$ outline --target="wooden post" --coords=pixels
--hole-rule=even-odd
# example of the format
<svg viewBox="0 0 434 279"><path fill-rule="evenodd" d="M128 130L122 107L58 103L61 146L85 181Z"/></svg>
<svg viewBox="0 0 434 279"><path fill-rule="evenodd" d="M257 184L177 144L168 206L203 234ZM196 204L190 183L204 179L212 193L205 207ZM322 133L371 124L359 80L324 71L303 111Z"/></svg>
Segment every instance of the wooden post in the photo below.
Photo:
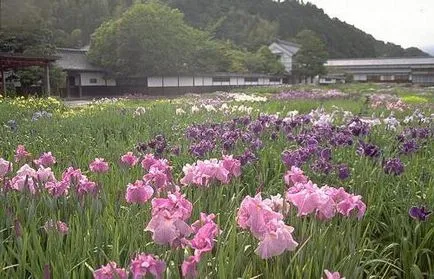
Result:
<svg viewBox="0 0 434 279"><path fill-rule="evenodd" d="M70 86L69 82L70 78L69 74L67 74L66 79L66 98L69 99L70 97Z"/></svg>
<svg viewBox="0 0 434 279"><path fill-rule="evenodd" d="M81 74L78 75L79 83L79 97L81 100L82 96L82 85L81 78Z"/></svg>
<svg viewBox="0 0 434 279"><path fill-rule="evenodd" d="M45 66L45 77L44 81L45 85L45 92L49 97L51 94L50 77L49 70L49 64L48 62Z"/></svg>
<svg viewBox="0 0 434 279"><path fill-rule="evenodd" d="M7 94L6 90L7 92L6 84L6 80L4 68L2 66L1 70L2 78L2 91L4 92L2 92L4 95L5 98Z"/></svg>

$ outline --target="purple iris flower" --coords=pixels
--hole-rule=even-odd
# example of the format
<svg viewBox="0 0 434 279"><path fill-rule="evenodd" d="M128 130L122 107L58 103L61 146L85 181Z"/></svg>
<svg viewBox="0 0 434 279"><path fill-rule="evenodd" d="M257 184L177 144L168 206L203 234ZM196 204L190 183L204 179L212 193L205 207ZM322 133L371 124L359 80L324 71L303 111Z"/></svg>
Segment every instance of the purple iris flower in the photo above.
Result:
<svg viewBox="0 0 434 279"><path fill-rule="evenodd" d="M359 141L359 146L357 150L357 154L362 155L373 158L379 157L381 153L380 149L378 146L368 143L364 143L363 141Z"/></svg>
<svg viewBox="0 0 434 279"><path fill-rule="evenodd" d="M424 206L420 206L418 207L414 206L410 208L409 213L410 217L416 220L422 221L426 221L428 217L431 213L432 212L428 211L427 210Z"/></svg>
<svg viewBox="0 0 434 279"><path fill-rule="evenodd" d="M404 171L404 165L399 158L394 158L387 160L385 164L384 165L384 170L386 174L393 174L397 176L402 174Z"/></svg>
<svg viewBox="0 0 434 279"><path fill-rule="evenodd" d="M350 175L350 171L347 165L343 164L342 164L338 166L337 165L337 170L339 178L342 180L343 180L347 179Z"/></svg>
<svg viewBox="0 0 434 279"><path fill-rule="evenodd" d="M410 139L412 140L405 141L402 145L400 149L401 153L406 154L410 154L416 152L418 150L418 146L415 140L414 139Z"/></svg>

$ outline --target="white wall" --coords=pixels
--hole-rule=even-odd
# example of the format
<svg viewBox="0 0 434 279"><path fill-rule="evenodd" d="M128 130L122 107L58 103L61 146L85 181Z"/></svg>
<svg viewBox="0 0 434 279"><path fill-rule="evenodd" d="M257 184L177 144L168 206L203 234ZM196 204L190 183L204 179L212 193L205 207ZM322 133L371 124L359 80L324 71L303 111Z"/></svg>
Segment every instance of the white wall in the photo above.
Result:
<svg viewBox="0 0 434 279"><path fill-rule="evenodd" d="M162 77L149 77L147 78L148 82L148 87L162 87Z"/></svg>
<svg viewBox="0 0 434 279"><path fill-rule="evenodd" d="M195 78L191 77L179 77L179 86L182 87L189 87L194 85L193 80Z"/></svg>
<svg viewBox="0 0 434 279"><path fill-rule="evenodd" d="M104 73L84 72L80 73L81 85L84 86L116 86L116 81L114 80L109 80L108 78L107 82L106 82ZM90 83L91 79L96 79L96 83Z"/></svg>
<svg viewBox="0 0 434 279"><path fill-rule="evenodd" d="M194 85L197 86L203 86L203 77L194 77Z"/></svg>
<svg viewBox="0 0 434 279"><path fill-rule="evenodd" d="M212 86L213 84L212 78L210 77L204 77L203 80L203 86Z"/></svg>
<svg viewBox="0 0 434 279"><path fill-rule="evenodd" d="M237 79L239 78L236 77L231 77L230 80L230 85L234 85L234 86L238 85Z"/></svg>
<svg viewBox="0 0 434 279"><path fill-rule="evenodd" d="M367 81L367 75L365 74L354 74L353 79L355 81Z"/></svg>
<svg viewBox="0 0 434 279"><path fill-rule="evenodd" d="M164 87L178 87L178 77L164 77L164 83L163 81Z"/></svg>
<svg viewBox="0 0 434 279"><path fill-rule="evenodd" d="M253 86L258 85L275 85L282 84L282 79L278 82L270 82L269 78L258 78L258 82L246 82L244 77L230 77L229 81L223 82L219 81L213 82L213 78L210 76L194 76L196 77L188 76L179 77L179 87L202 86L237 86L249 85ZM160 87L160 88L164 85L164 87L178 87L178 76L174 77L164 77L164 83L163 82L162 77L148 77L148 87Z"/></svg>

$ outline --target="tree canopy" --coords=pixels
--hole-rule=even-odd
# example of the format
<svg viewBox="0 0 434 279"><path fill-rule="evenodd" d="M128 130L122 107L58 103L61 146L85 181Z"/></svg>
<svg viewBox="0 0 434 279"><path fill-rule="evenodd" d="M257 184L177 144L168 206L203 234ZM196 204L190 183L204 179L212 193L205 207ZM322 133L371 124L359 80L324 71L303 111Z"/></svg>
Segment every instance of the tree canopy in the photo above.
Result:
<svg viewBox="0 0 434 279"><path fill-rule="evenodd" d="M184 20L183 15L179 10L173 9L157 1L150 1L145 4L135 4L117 19L110 20L97 29L92 37L90 49L88 55L94 63L109 69L116 75L138 76L203 72L227 72L231 71L240 72L275 73L281 73L282 69L276 58L268 50L262 49L252 53L236 48L230 43L226 43L212 39L209 33L189 26Z"/></svg>
<svg viewBox="0 0 434 279"><path fill-rule="evenodd" d="M327 61L328 55L324 42L320 39L316 33L310 30L304 30L296 35L296 41L302 46L295 56L294 73L298 76L305 79L307 78L311 78L317 75L325 74L326 70L324 64Z"/></svg>

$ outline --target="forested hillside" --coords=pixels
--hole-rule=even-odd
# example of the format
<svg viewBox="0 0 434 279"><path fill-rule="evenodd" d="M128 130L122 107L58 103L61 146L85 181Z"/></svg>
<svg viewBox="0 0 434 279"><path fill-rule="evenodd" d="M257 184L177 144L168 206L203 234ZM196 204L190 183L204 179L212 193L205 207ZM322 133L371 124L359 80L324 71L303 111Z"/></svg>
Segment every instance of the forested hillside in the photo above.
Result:
<svg viewBox="0 0 434 279"><path fill-rule="evenodd" d="M397 45L378 41L372 36L335 18L331 19L322 10L309 3L304 4L297 1L290 1L278 2L270 0L163 0L161 1L179 9L185 14L186 21L195 27L209 32L216 38L231 41L241 47L255 52L261 45L267 44L275 38L290 40L298 33L305 29L313 30L325 41L330 58L400 56L423 56L428 55L417 48L404 49ZM125 10L136 2L143 2L135 0L2 0L1 11L1 29L0 33L1 51L47 51L53 46L64 47L80 47L89 43L91 35L103 22L120 16Z"/></svg>

